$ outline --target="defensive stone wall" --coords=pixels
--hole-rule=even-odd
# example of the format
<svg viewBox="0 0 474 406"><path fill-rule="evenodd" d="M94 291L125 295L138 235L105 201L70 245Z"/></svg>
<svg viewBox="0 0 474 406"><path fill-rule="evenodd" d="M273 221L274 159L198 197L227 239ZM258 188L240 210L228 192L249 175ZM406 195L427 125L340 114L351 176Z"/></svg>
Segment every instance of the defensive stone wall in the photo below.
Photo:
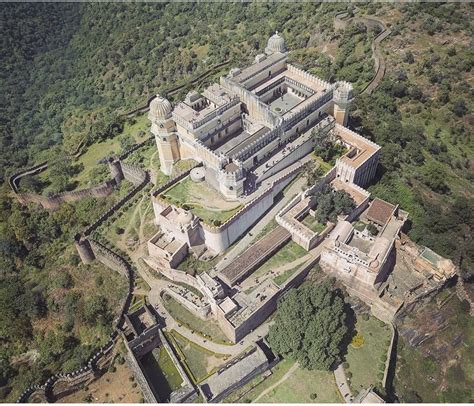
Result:
<svg viewBox="0 0 474 406"><path fill-rule="evenodd" d="M113 358L112 352L124 323L124 317L127 312L131 302L134 282L134 276L133 267L122 257L99 242L87 237L129 200L149 182L149 176L147 172L140 169L133 169L129 168L134 175L140 176L142 181L120 201L106 212L80 235L75 236L75 244L83 262L88 263L96 259L127 278L129 283L128 292L122 303L121 309L114 322L114 329L109 342L106 346L100 348L96 354L88 361L87 365L69 374L60 373L52 376L42 385L34 385L26 389L18 399L17 403L25 403L30 399L44 395L48 401L53 401L78 389L94 379L105 371Z"/></svg>
<svg viewBox="0 0 474 406"><path fill-rule="evenodd" d="M211 225L201 222L204 232L204 237L207 245L217 252L222 252L234 242L254 224L273 204L275 198L294 177L302 170L303 164L286 170L284 174L273 182L271 186L248 203L224 223L220 226Z"/></svg>
<svg viewBox="0 0 474 406"><path fill-rule="evenodd" d="M153 136L148 138L141 142L134 145L130 148L121 154L118 158L119 160L123 161L133 153L144 146L145 146L152 143L154 139L154 137ZM156 98L154 96L152 99Z"/></svg>
<svg viewBox="0 0 474 406"><path fill-rule="evenodd" d="M53 402L82 387L94 379L106 370L113 358L113 352L118 336L118 332L114 331L109 342L98 350L88 361L86 365L73 372L67 373L60 373L53 375L42 385L34 384L23 392L18 399L16 403L27 403L30 398L33 399L37 397L44 397L46 401Z"/></svg>
<svg viewBox="0 0 474 406"><path fill-rule="evenodd" d="M171 268L164 268L164 267L159 270L165 277L177 283L184 283L193 287L199 291L204 295L206 295L201 286L198 282L196 278L183 271Z"/></svg>
<svg viewBox="0 0 474 406"><path fill-rule="evenodd" d="M155 404L160 402L160 399L155 394L151 388L147 380L139 363L132 350L127 343L126 339L122 333L123 340L125 344L127 351L125 357L127 364L132 371L135 378L140 387L143 397L145 402Z"/></svg>

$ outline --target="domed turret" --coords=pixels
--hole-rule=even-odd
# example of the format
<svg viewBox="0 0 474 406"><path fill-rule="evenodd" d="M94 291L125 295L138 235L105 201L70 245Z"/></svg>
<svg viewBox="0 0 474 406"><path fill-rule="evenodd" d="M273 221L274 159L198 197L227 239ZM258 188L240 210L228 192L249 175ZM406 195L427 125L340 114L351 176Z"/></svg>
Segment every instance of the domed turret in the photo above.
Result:
<svg viewBox="0 0 474 406"><path fill-rule="evenodd" d="M160 120L164 120L170 117L172 110L172 106L170 102L165 98L159 95L157 95L151 102L150 104L149 117L151 120L156 119Z"/></svg>
<svg viewBox="0 0 474 406"><path fill-rule="evenodd" d="M192 213L188 211L182 210L178 215L176 218L176 221L179 225L184 226L185 226L191 223L193 219L193 217Z"/></svg>
<svg viewBox="0 0 474 406"><path fill-rule="evenodd" d="M268 55L269 54L276 52L285 53L288 51L287 50L284 38L278 34L278 30L274 35L270 37L267 43L267 48L266 46L265 51Z"/></svg>

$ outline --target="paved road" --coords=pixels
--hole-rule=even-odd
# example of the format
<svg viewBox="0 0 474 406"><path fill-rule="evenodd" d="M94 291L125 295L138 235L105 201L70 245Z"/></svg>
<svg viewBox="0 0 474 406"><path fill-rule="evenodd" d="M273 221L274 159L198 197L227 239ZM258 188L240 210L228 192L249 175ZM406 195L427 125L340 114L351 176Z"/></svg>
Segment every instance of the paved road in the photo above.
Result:
<svg viewBox="0 0 474 406"><path fill-rule="evenodd" d="M341 363L334 372L336 382L338 389L340 392L346 403L352 403L352 402L354 398L347 382L347 379Z"/></svg>

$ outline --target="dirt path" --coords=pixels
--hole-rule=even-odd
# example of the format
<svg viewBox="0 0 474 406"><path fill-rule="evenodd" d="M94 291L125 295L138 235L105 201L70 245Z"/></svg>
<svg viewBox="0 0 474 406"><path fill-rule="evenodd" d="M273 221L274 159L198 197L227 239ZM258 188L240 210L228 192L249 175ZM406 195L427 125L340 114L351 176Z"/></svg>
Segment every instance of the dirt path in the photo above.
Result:
<svg viewBox="0 0 474 406"><path fill-rule="evenodd" d="M252 403L256 403L263 397L269 393L277 387L284 382L299 368L299 364L295 363L284 375L280 380L266 389L258 396L254 399Z"/></svg>

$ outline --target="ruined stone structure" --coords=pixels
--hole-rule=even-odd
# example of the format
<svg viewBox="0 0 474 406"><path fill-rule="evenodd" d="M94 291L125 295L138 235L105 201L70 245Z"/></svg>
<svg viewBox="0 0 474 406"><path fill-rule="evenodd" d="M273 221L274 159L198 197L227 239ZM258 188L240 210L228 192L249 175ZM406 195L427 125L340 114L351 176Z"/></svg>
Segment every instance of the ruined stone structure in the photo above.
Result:
<svg viewBox="0 0 474 406"><path fill-rule="evenodd" d="M191 402L197 398L197 392L180 363L163 333L159 321L154 312L147 304L133 313L125 316L126 326L122 335L127 350L126 357L127 362L139 384L145 401L148 403L163 403L166 399L160 399L157 393L156 382L156 377L150 376L143 367L142 362L142 358L158 347L164 347L183 380L181 387L170 394L169 403L176 403Z"/></svg>

